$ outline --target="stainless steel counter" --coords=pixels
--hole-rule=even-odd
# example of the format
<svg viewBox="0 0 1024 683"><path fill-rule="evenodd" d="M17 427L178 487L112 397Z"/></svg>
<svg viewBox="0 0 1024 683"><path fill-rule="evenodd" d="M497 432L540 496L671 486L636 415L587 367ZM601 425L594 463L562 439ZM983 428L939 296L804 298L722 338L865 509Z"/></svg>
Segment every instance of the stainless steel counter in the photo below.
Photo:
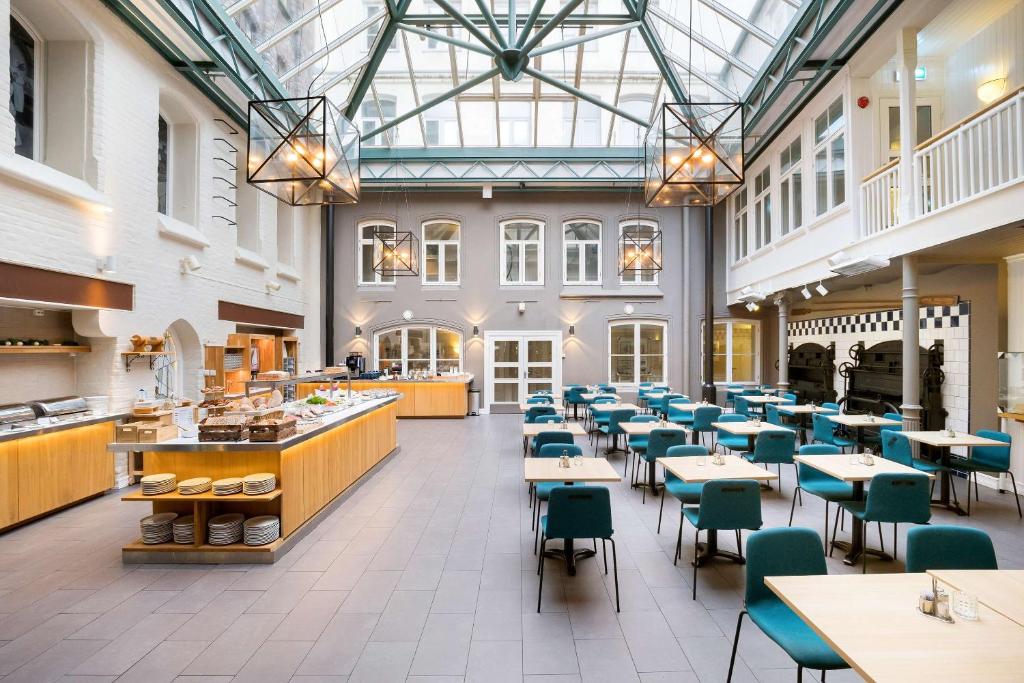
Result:
<svg viewBox="0 0 1024 683"><path fill-rule="evenodd" d="M287 439L275 442L199 442L198 437L188 438L181 438L155 443L110 443L106 450L114 452L155 452L159 451L194 452L232 452L281 451L297 445L381 407L397 402L401 395L395 395L383 398L368 400L358 405L325 415L321 418L322 424Z"/></svg>
<svg viewBox="0 0 1024 683"><path fill-rule="evenodd" d="M65 421L49 425L40 425L25 429L10 430L0 431L0 443L11 441L27 437L58 432L108 421L119 421L130 416L126 413L112 413L95 416L90 416L79 420Z"/></svg>

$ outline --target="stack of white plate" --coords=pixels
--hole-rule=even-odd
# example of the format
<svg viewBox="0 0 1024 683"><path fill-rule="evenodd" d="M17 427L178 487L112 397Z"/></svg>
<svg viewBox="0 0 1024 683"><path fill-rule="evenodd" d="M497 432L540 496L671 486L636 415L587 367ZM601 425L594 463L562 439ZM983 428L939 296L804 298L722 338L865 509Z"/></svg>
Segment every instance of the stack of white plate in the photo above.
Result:
<svg viewBox="0 0 1024 683"><path fill-rule="evenodd" d="M177 513L169 512L152 514L140 520L143 544L157 544L169 542L172 538L172 522L178 517Z"/></svg>
<svg viewBox="0 0 1024 683"><path fill-rule="evenodd" d="M141 487L143 495L157 495L171 492L175 490L177 483L175 474L171 473L161 473L142 477L141 482Z"/></svg>
<svg viewBox="0 0 1024 683"><path fill-rule="evenodd" d="M180 495L191 495L205 492L211 490L211 478L207 477L199 477L185 480L178 484L178 491Z"/></svg>
<svg viewBox="0 0 1024 683"><path fill-rule="evenodd" d="M179 517L172 522L173 537L173 541L178 544L190 545L194 544L194 518L191 514L187 516Z"/></svg>
<svg viewBox="0 0 1024 683"><path fill-rule="evenodd" d="M209 520L208 527L208 542L212 545L226 545L240 542L242 539L244 515L240 513L230 513L217 516Z"/></svg>
<svg viewBox="0 0 1024 683"><path fill-rule="evenodd" d="M276 476L271 473L258 473L248 475L242 479L243 485L243 492L247 495L258 495L272 492L276 487Z"/></svg>
<svg viewBox="0 0 1024 683"><path fill-rule="evenodd" d="M268 544L278 539L280 535L280 521L278 516L258 516L246 520L243 525L244 535L244 544L250 546L258 546Z"/></svg>
<svg viewBox="0 0 1024 683"><path fill-rule="evenodd" d="M212 488L214 495L230 495L242 492L243 482L241 478L234 477L216 480L212 482Z"/></svg>

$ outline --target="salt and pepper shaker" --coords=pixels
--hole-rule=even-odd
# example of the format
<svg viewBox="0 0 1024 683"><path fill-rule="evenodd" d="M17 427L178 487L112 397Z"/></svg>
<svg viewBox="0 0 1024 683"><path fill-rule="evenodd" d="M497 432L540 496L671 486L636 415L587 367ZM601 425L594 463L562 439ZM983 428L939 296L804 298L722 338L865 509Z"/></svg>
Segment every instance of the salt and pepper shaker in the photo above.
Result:
<svg viewBox="0 0 1024 683"><path fill-rule="evenodd" d="M563 452L560 457L559 467L563 468L570 468L570 461L567 450L563 450Z"/></svg>

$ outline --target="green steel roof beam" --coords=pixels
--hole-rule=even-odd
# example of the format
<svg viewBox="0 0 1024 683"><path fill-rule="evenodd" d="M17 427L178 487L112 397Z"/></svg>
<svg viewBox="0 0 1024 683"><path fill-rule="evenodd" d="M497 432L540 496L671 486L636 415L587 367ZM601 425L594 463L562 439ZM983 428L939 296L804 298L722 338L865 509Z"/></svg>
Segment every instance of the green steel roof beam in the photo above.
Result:
<svg viewBox="0 0 1024 683"><path fill-rule="evenodd" d="M515 42L516 46L520 47L524 44L533 28L537 22L544 4L546 0L534 0L534 4L519 34L518 38ZM518 20L514 21L508 20L513 17L508 17L507 22L511 32L513 26L518 27Z"/></svg>
<svg viewBox="0 0 1024 683"><path fill-rule="evenodd" d="M640 22L637 21L591 33L586 33L533 50L530 54L530 58L554 52L584 43L602 38L635 28L640 27Z"/></svg>
<svg viewBox="0 0 1024 683"><path fill-rule="evenodd" d="M248 7L254 4L258 0L235 0L234 2L226 6L226 10L229 15L233 16L239 13Z"/></svg>
<svg viewBox="0 0 1024 683"><path fill-rule="evenodd" d="M596 147L559 147L425 147L421 148L415 147L388 148L380 147L364 147L361 152L361 158L368 160L426 161L453 162L472 160L490 161L513 160L523 159L533 161L557 161L561 160L570 161L632 160L636 158L636 150L631 147L613 147L608 149Z"/></svg>
<svg viewBox="0 0 1024 683"><path fill-rule="evenodd" d="M517 46L516 41L517 13L516 0L508 0L508 20L506 23L507 36L505 44L506 47L513 46Z"/></svg>
<svg viewBox="0 0 1024 683"><path fill-rule="evenodd" d="M736 93L729 90L726 86L710 75L704 73L694 68L682 58L666 50L664 53L667 58L689 74L713 90L727 98L730 101L735 101L737 97Z"/></svg>
<svg viewBox="0 0 1024 683"><path fill-rule="evenodd" d="M341 35L315 51L283 73L280 77L283 82L287 82L296 75L314 64L321 59L327 57L332 51L358 36L363 34L367 29L383 19L387 15L383 9L371 16L368 17Z"/></svg>
<svg viewBox="0 0 1024 683"><path fill-rule="evenodd" d="M613 25L634 21L638 18L630 14L612 13L614 14L592 14L568 16L561 21L561 25L568 27L575 26L590 26ZM420 26L442 27L459 25L461 23L455 19L442 14L406 14L403 18L403 22ZM481 14L465 14L465 18L477 25L485 21ZM508 21L507 14L493 14L494 18L500 25ZM555 15L538 15L537 22L544 23L548 21ZM525 25L529 18L517 18L515 23Z"/></svg>
<svg viewBox="0 0 1024 683"><path fill-rule="evenodd" d="M354 121L371 82L375 76L380 64L383 60L398 29L398 22L404 15L412 0L399 0L397 7L397 14L388 18L384 23L370 52L370 57L351 90L344 114L350 121Z"/></svg>
<svg viewBox="0 0 1024 683"><path fill-rule="evenodd" d="M581 4L583 0L567 0L566 4L554 15L543 24L541 28L534 33L521 48L522 52L529 53L535 47L552 31L560 26L565 18ZM444 0L434 0L441 3Z"/></svg>
<svg viewBox="0 0 1024 683"><path fill-rule="evenodd" d="M486 23L490 29L498 45L503 49L507 47L504 33L497 23L487 4L486 0L476 0L476 3Z"/></svg>
<svg viewBox="0 0 1024 683"><path fill-rule="evenodd" d="M638 30L652 58L655 62L668 88L674 102L685 103L689 101L688 95L675 70L664 56L664 48L658 35L650 25L646 15L641 16L638 12L635 0L622 0L631 14L631 17L642 22Z"/></svg>
<svg viewBox="0 0 1024 683"><path fill-rule="evenodd" d="M319 4L301 15L281 29L257 45L256 50L261 53L279 43L306 25L318 19L322 12L326 12L345 0L320 0Z"/></svg>
<svg viewBox="0 0 1024 683"><path fill-rule="evenodd" d="M738 57L709 39L699 32L692 29L657 7L650 7L647 15L655 17L694 41L709 51L732 65L752 77L756 74L754 68L742 61Z"/></svg>
<svg viewBox="0 0 1024 683"><path fill-rule="evenodd" d="M770 47L774 47L777 39L772 36L741 15L735 12L726 5L716 0L699 0L701 4L706 6L744 31L748 34L758 39Z"/></svg>
<svg viewBox="0 0 1024 683"><path fill-rule="evenodd" d="M489 50L478 45L461 40L445 34L419 28L400 21L399 28L407 32L415 34L450 45L487 56L494 57L493 53Z"/></svg>
<svg viewBox="0 0 1024 683"><path fill-rule="evenodd" d="M524 73L583 100L609 111L616 115L631 121L645 128L650 127L650 121L638 117L618 107L609 104L577 88L529 67L525 67Z"/></svg>
<svg viewBox="0 0 1024 683"><path fill-rule="evenodd" d="M435 0L436 4L440 7L452 18L461 25L472 35L476 38L496 56L501 53L502 48L488 37L474 22L445 0Z"/></svg>

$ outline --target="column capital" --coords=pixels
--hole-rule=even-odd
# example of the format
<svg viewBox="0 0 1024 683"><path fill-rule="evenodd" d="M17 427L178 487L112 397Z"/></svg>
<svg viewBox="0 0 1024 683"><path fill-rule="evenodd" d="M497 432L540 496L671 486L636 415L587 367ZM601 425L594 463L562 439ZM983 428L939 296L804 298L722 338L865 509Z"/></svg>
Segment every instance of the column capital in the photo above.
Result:
<svg viewBox="0 0 1024 683"><path fill-rule="evenodd" d="M777 294L773 297L772 301L775 306L779 307L781 315L784 308L788 310L788 305L792 302L787 292Z"/></svg>

